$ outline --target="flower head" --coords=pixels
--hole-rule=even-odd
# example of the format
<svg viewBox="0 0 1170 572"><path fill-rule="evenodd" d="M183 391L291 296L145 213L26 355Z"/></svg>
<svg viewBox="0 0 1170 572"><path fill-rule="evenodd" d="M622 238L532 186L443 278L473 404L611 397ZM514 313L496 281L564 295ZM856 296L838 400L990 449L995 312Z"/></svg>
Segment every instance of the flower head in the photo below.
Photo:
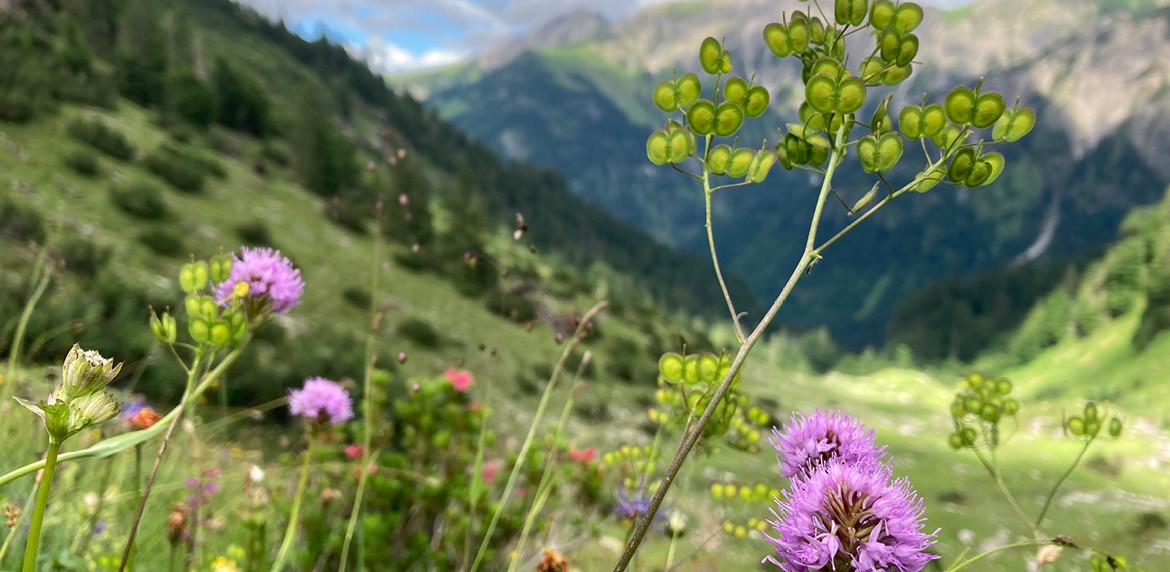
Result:
<svg viewBox="0 0 1170 572"><path fill-rule="evenodd" d="M82 350L78 344L74 344L65 359L62 368L62 384L56 393L61 401L70 401L74 398L94 393L103 389L110 384L120 371L122 364L115 365L112 358L103 358L96 350Z"/></svg>
<svg viewBox="0 0 1170 572"><path fill-rule="evenodd" d="M300 389L291 391L289 397L290 412L314 422L327 422L333 425L340 424L353 418L352 401L346 390L334 381L319 377L306 379L304 386Z"/></svg>
<svg viewBox="0 0 1170 572"><path fill-rule="evenodd" d="M581 464L586 465L594 461L598 455L596 447L589 447L581 450L576 449L572 449L569 451L569 455L572 460Z"/></svg>
<svg viewBox="0 0 1170 572"><path fill-rule="evenodd" d="M483 481L488 485L493 485L495 478L501 467L501 462L498 460L493 460L483 464L481 470L481 476Z"/></svg>
<svg viewBox="0 0 1170 572"><path fill-rule="evenodd" d="M645 494L644 485L639 487L631 497L623 481L619 487L618 496L618 505L614 508L613 513L620 521L634 523L639 518L648 513L650 503Z"/></svg>
<svg viewBox="0 0 1170 572"><path fill-rule="evenodd" d="M452 385L454 389L460 392L467 392L473 382L473 378L470 372L463 370L458 370L451 368L445 372L444 376Z"/></svg>
<svg viewBox="0 0 1170 572"><path fill-rule="evenodd" d="M775 547L777 555L764 558L787 572L804 572L826 569L872 572L890 570L918 572L931 560L938 557L925 552L935 541L935 533L925 535L920 528L924 522L922 502L905 478L891 482L891 470L885 464L849 462L834 459L793 481L791 488L784 493L784 500L777 499L779 513L773 508L774 520L769 520L778 533L778 538L767 537Z"/></svg>
<svg viewBox="0 0 1170 572"><path fill-rule="evenodd" d="M214 296L222 303L226 304L235 297L241 298L250 317L255 317L264 307L276 314L282 314L298 304L304 288L300 272L291 262L278 251L270 248L258 248L242 247L240 256L234 255L229 279L213 286Z"/></svg>
<svg viewBox="0 0 1170 572"><path fill-rule="evenodd" d="M771 442L780 458L782 474L789 479L806 475L817 465L838 458L847 463L878 464L886 448L874 445L874 432L865 428L860 422L840 412L826 412L817 410L806 416L794 413L784 432L774 427Z"/></svg>

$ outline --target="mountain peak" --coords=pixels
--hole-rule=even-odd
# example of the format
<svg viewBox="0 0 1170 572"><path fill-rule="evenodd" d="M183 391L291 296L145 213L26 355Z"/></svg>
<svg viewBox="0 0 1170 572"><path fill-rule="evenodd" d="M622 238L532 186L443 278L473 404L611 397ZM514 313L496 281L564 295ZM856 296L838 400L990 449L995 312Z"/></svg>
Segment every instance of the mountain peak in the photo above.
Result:
<svg viewBox="0 0 1170 572"><path fill-rule="evenodd" d="M484 51L477 59L477 64L487 71L507 64L525 51L563 45L570 45L586 41L600 36L609 30L610 22L601 14L582 8L578 8L572 11L554 18L522 37L506 41Z"/></svg>

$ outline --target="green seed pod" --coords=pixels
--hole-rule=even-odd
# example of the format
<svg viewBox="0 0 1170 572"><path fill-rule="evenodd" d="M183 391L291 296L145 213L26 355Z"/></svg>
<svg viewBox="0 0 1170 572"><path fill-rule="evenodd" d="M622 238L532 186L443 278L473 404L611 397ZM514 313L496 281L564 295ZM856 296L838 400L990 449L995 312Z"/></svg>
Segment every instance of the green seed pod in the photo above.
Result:
<svg viewBox="0 0 1170 572"><path fill-rule="evenodd" d="M951 433L948 438L948 444L952 449L956 450L960 450L965 446L964 441L962 435L955 433Z"/></svg>
<svg viewBox="0 0 1170 572"><path fill-rule="evenodd" d="M874 57L864 59L859 69L859 74L863 80L869 82L874 81L878 81L878 77L883 71L886 65L880 58Z"/></svg>
<svg viewBox="0 0 1170 572"><path fill-rule="evenodd" d="M834 110L835 100L837 89L836 81L830 76L823 74L816 74L809 79L806 85L805 97L812 109L821 113L829 113Z"/></svg>
<svg viewBox="0 0 1170 572"><path fill-rule="evenodd" d="M990 162L986 161L980 156L974 164L966 178L963 182L966 186L974 188L985 184L992 174L993 168Z"/></svg>
<svg viewBox="0 0 1170 572"><path fill-rule="evenodd" d="M1085 423L1085 433L1091 436L1096 437L1101 429L1101 425L1100 421L1095 421L1091 422L1087 421Z"/></svg>
<svg viewBox="0 0 1170 572"><path fill-rule="evenodd" d="M1019 402L1014 399L1008 399L1004 401L1002 408L1004 415L1010 416L1014 416L1018 413L1019 407Z"/></svg>
<svg viewBox="0 0 1170 572"><path fill-rule="evenodd" d="M687 123L694 132L699 135L709 135L714 131L715 127L716 108L713 102L705 99L701 99L694 102L687 112Z"/></svg>
<svg viewBox="0 0 1170 572"><path fill-rule="evenodd" d="M1084 418L1087 423L1095 422L1099 420L1099 408L1094 402L1088 402L1084 408Z"/></svg>
<svg viewBox="0 0 1170 572"><path fill-rule="evenodd" d="M1067 420L1066 425L1067 430L1074 436L1085 436L1085 421L1079 417L1072 417Z"/></svg>
<svg viewBox="0 0 1170 572"><path fill-rule="evenodd" d="M881 32L878 38L877 44L879 49L879 54L881 59L887 62L894 62L897 58L902 40L902 36L892 28L888 28Z"/></svg>
<svg viewBox="0 0 1170 572"><path fill-rule="evenodd" d="M972 414L978 414L982 411L983 402L976 397L966 397L964 400L964 407L967 413Z"/></svg>
<svg viewBox="0 0 1170 572"><path fill-rule="evenodd" d="M768 173L776 161L776 153L772 151L758 151L755 155L749 167L747 175L749 180L756 183L762 183L766 178Z"/></svg>
<svg viewBox="0 0 1170 572"><path fill-rule="evenodd" d="M211 320L208 337L208 341L214 345L223 346L229 345L233 338L233 333L232 328L226 320L221 319Z"/></svg>
<svg viewBox="0 0 1170 572"><path fill-rule="evenodd" d="M742 105L746 102L749 85L742 77L736 76L728 79L723 86L723 96L726 101L734 101Z"/></svg>
<svg viewBox="0 0 1170 572"><path fill-rule="evenodd" d="M793 53L792 44L789 32L789 28L783 24L774 22L766 25L763 31L763 39L765 43L775 56L779 58L785 58Z"/></svg>
<svg viewBox="0 0 1170 572"><path fill-rule="evenodd" d="M907 34L911 32L921 24L924 15L923 10L919 5L912 2L904 2L898 4L894 14L894 20L892 24L895 30L902 34Z"/></svg>
<svg viewBox="0 0 1170 572"><path fill-rule="evenodd" d="M809 73L810 77L819 74L826 75L835 81L841 79L845 76L845 71L837 59L826 57L821 57L812 63Z"/></svg>
<svg viewBox="0 0 1170 572"><path fill-rule="evenodd" d="M747 148L739 148L734 151L727 169L727 175L734 178L739 178L743 177L748 173L756 154L755 150Z"/></svg>
<svg viewBox="0 0 1170 572"><path fill-rule="evenodd" d="M712 37L706 37L701 44L699 54L699 58L701 66L706 73L711 74L720 73L722 68L722 61L724 53L723 49L719 41Z"/></svg>
<svg viewBox="0 0 1170 572"><path fill-rule="evenodd" d="M888 110L889 97L880 103L871 120L870 127L873 133L879 135L884 132L891 131L894 127L893 120Z"/></svg>
<svg viewBox="0 0 1170 572"><path fill-rule="evenodd" d="M854 112L861 108L864 103L866 96L866 89L864 83L858 78L850 77L842 80L837 84L836 97L837 103L834 110L843 114L849 114Z"/></svg>
<svg viewBox="0 0 1170 572"><path fill-rule="evenodd" d="M684 161L687 157L694 144L689 132L683 129L678 129L667 134L668 140L668 161L671 163L679 163Z"/></svg>
<svg viewBox="0 0 1170 572"><path fill-rule="evenodd" d="M946 174L941 170L935 170L925 175L922 180L916 184L913 190L920 193L929 191L942 181Z"/></svg>
<svg viewBox="0 0 1170 572"><path fill-rule="evenodd" d="M1121 436L1123 429L1123 423L1121 419L1114 416L1110 421L1109 428L1109 435L1113 438L1118 438Z"/></svg>
<svg viewBox="0 0 1170 572"><path fill-rule="evenodd" d="M966 413L963 402L959 399L955 399L950 406L950 412L953 418L962 418Z"/></svg>
<svg viewBox="0 0 1170 572"><path fill-rule="evenodd" d="M694 384L698 383L702 380L699 374L698 367L698 355L689 355L684 358L683 379L687 384Z"/></svg>
<svg viewBox="0 0 1170 572"><path fill-rule="evenodd" d="M655 165L662 165L668 162L670 158L670 153L668 137L665 131L658 130L652 133L648 138L646 144L646 150L648 159Z"/></svg>
<svg viewBox="0 0 1170 572"><path fill-rule="evenodd" d="M902 37L897 49L894 61L899 66L908 66L916 56L919 50L919 38L913 34L908 34Z"/></svg>
<svg viewBox="0 0 1170 572"><path fill-rule="evenodd" d="M226 281L230 279L230 275L233 265L233 257L221 253L211 258L209 264L210 279L212 283L218 284Z"/></svg>
<svg viewBox="0 0 1170 572"><path fill-rule="evenodd" d="M725 499L725 486L721 483L717 482L711 484L709 489L711 497L715 500L719 501Z"/></svg>
<svg viewBox="0 0 1170 572"><path fill-rule="evenodd" d="M825 25L820 19L819 17L813 17L807 20L810 28L810 43L823 44L825 37L826 30Z"/></svg>
<svg viewBox="0 0 1170 572"><path fill-rule="evenodd" d="M1010 394L1013 388L1013 385L1011 381L1005 378L996 381L995 389L998 394L1007 396L1006 395Z"/></svg>
<svg viewBox="0 0 1170 572"><path fill-rule="evenodd" d="M224 318L227 322L231 330L232 342L237 343L242 342L247 333L248 329L248 319L244 312L237 309L234 309L224 313Z"/></svg>
<svg viewBox="0 0 1170 572"><path fill-rule="evenodd" d="M714 130L717 135L726 137L731 135L738 131L742 125L744 120L744 112L742 107L739 103L732 101L724 101L717 108L715 114L715 125Z"/></svg>
<svg viewBox="0 0 1170 572"><path fill-rule="evenodd" d="M807 22L794 20L788 24L787 30L790 53L799 54L808 50L813 34L813 30Z"/></svg>
<svg viewBox="0 0 1170 572"><path fill-rule="evenodd" d="M998 152L993 152L981 156L981 160L989 164L992 170L990 175L987 180L982 183L983 186L991 185L1002 173L1004 169L1006 160L1002 154Z"/></svg>
<svg viewBox="0 0 1170 572"><path fill-rule="evenodd" d="M201 344L209 341L210 337L211 321L202 316L196 315L190 317L188 322L189 326L189 333L194 341Z"/></svg>
<svg viewBox="0 0 1170 572"><path fill-rule="evenodd" d="M698 360L698 372L699 378L703 381L711 382L718 381L719 367L719 361L718 357L710 353L705 353L700 356Z"/></svg>
<svg viewBox="0 0 1170 572"><path fill-rule="evenodd" d="M892 86L902 82L912 74L913 68L913 64L908 64L904 66L895 65L882 74L881 81L884 85Z"/></svg>
<svg viewBox="0 0 1170 572"><path fill-rule="evenodd" d="M947 124L943 131L937 135L931 138L932 142L941 149L950 149L959 142L962 132L959 127L952 124Z"/></svg>
<svg viewBox="0 0 1170 572"><path fill-rule="evenodd" d="M209 271L208 264L203 261L195 261L182 266L179 275L180 286L185 293L193 293L202 290L207 287L209 279Z"/></svg>
<svg viewBox="0 0 1170 572"><path fill-rule="evenodd" d="M1001 415L1001 411L999 407L989 403L984 405L980 413L981 418L991 423L997 423L1000 419Z"/></svg>
<svg viewBox="0 0 1170 572"><path fill-rule="evenodd" d="M701 93L701 82L697 75L693 73L687 73L676 80L676 91L677 105L683 107L690 106L693 102L697 100Z"/></svg>
<svg viewBox="0 0 1170 572"><path fill-rule="evenodd" d="M725 174L729 162L732 154L732 150L727 144L720 144L712 148L708 153L706 161L707 170L711 173L719 175Z"/></svg>
<svg viewBox="0 0 1170 572"><path fill-rule="evenodd" d="M974 112L976 101L976 95L974 91L969 88L960 86L953 89L949 92L945 99L945 108L947 116L953 123L961 125L970 124L974 116Z"/></svg>
<svg viewBox="0 0 1170 572"><path fill-rule="evenodd" d="M783 142L777 144L775 149L777 160L785 170L790 170L795 166L788 155L787 149L784 147Z"/></svg>
<svg viewBox="0 0 1170 572"><path fill-rule="evenodd" d="M967 178L971 173L977 161L975 150L969 147L959 150L952 160L948 168L948 177L951 181L962 184L966 182Z"/></svg>
<svg viewBox="0 0 1170 572"><path fill-rule="evenodd" d="M879 137L868 135L860 139L857 145L857 152L863 168L867 173L878 172L887 172L895 166L903 153L904 145L900 136L893 132L889 132Z"/></svg>
<svg viewBox="0 0 1170 572"><path fill-rule="evenodd" d="M993 140L1014 142L1020 139L1030 132L1035 125L1036 119L1035 112L1029 108L1021 108L1007 111L998 119L993 128L992 133Z"/></svg>
<svg viewBox="0 0 1170 572"><path fill-rule="evenodd" d="M899 117L899 126L903 135L910 139L920 139L923 135L923 110L920 106L914 105L908 105L901 110Z"/></svg>
<svg viewBox="0 0 1170 572"><path fill-rule="evenodd" d="M947 125L947 120L944 107L941 104L936 103L926 106L922 111L922 121L921 126L923 135L927 137L934 137L942 133Z"/></svg>
<svg viewBox="0 0 1170 572"><path fill-rule="evenodd" d="M870 26L875 30L883 30L891 26L894 22L895 10L895 6L893 2L889 0L876 0L871 7L870 16Z"/></svg>
<svg viewBox="0 0 1170 572"><path fill-rule="evenodd" d="M661 110L668 113L675 111L678 107L677 92L676 94L677 87L675 83L667 80L659 83L653 88L652 98L656 106Z"/></svg>
<svg viewBox="0 0 1170 572"><path fill-rule="evenodd" d="M810 146L807 153L808 157L806 161L807 164L815 166L822 166L827 161L829 154L829 149L825 147L815 146Z"/></svg>
<svg viewBox="0 0 1170 572"><path fill-rule="evenodd" d="M971 123L977 128L986 128L997 122L1006 110L1006 104L1003 98L1000 94L992 92L980 94L976 101Z"/></svg>
<svg viewBox="0 0 1170 572"><path fill-rule="evenodd" d="M754 118L758 117L764 113L769 105L770 97L767 89L762 86L757 85L750 88L747 93L746 98L746 102L744 105L744 110L747 116Z"/></svg>
<svg viewBox="0 0 1170 572"><path fill-rule="evenodd" d="M968 427L963 428L961 433L963 444L968 447L973 447L976 441L977 435L976 431L972 428Z"/></svg>
<svg viewBox="0 0 1170 572"><path fill-rule="evenodd" d="M658 365L660 374L666 382L675 383L682 381L684 374L684 358L677 353L669 352L662 355Z"/></svg>
<svg viewBox="0 0 1170 572"><path fill-rule="evenodd" d="M835 19L838 24L848 24L854 26L859 26L864 21L869 9L868 0L836 0L835 5Z"/></svg>

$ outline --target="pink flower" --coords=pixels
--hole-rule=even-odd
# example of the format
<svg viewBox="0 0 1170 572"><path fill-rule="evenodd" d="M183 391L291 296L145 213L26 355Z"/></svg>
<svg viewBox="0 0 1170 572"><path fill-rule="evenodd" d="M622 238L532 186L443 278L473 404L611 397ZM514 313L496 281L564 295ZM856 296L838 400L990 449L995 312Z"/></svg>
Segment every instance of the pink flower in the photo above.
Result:
<svg viewBox="0 0 1170 572"><path fill-rule="evenodd" d="M569 455L572 460L584 464L588 464L597 458L597 450L594 446L581 450L574 449L570 450Z"/></svg>
<svg viewBox="0 0 1170 572"><path fill-rule="evenodd" d="M496 475L500 468L500 461L496 460L484 464L481 469L481 476L484 482L489 485L493 484Z"/></svg>
<svg viewBox="0 0 1170 572"><path fill-rule="evenodd" d="M356 459L362 456L364 452L363 446L358 444L351 444L345 448L345 452L346 456L350 459Z"/></svg>
<svg viewBox="0 0 1170 572"><path fill-rule="evenodd" d="M469 371L463 370L456 370L453 368L446 370L444 376L452 385L454 389L460 392L467 392L473 382L473 378Z"/></svg>

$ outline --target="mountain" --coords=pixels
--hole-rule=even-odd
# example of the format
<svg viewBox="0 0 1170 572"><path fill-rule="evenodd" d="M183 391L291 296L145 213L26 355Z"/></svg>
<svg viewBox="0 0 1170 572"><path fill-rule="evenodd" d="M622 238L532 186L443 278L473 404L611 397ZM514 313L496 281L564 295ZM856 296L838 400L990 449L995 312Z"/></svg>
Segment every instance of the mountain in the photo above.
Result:
<svg viewBox="0 0 1170 572"><path fill-rule="evenodd" d="M1170 174L1158 151L1170 138L1169 10L1164 1L1039 1L985 0L956 11L927 10L914 78L895 92L899 102L916 101L926 92L934 100L950 85L975 83L984 71L984 86L1037 109L1040 128L1008 153L1007 174L991 187L975 190L942 188L895 205L842 242L797 293L781 318L801 326L828 326L835 337L852 346L882 343L897 304L938 280L962 278L1012 265L1075 259L1107 243L1130 208L1156 201ZM693 70L699 41L706 35L724 38L739 73L752 74L773 93L772 110L740 134L743 141L759 141L793 115L801 96L792 89L800 69L791 61L776 60L759 39L761 29L784 9L810 9L808 3L752 0L660 4L556 46L541 41L509 60L497 57L406 80L440 114L501 153L557 169L565 175L572 191L673 245L696 253L706 250L698 188L669 169L651 167L642 150L646 134L667 119L649 102L650 87L676 70ZM772 299L799 251L814 189L809 176L773 171L766 184L716 196L715 233L723 261L747 280L758 299ZM870 186L857 172L839 178L841 192L856 199ZM850 218L842 209L829 209L827 226L840 227Z"/></svg>

